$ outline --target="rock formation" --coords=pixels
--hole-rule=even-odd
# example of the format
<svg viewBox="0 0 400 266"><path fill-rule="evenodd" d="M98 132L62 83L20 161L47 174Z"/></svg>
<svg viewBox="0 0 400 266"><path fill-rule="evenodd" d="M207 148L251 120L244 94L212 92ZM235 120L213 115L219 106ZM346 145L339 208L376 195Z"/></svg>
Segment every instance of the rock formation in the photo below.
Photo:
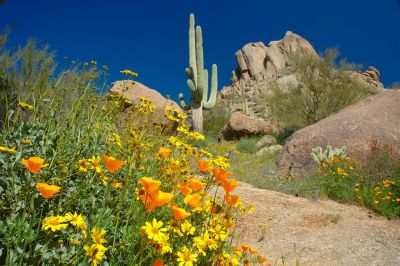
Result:
<svg viewBox="0 0 400 266"><path fill-rule="evenodd" d="M379 146L390 145L395 153L400 153L400 91L392 90L387 91L371 96L352 105L348 106L336 113L314 124L295 132L287 141L278 159L278 167L286 175L301 174L314 167L313 162L310 156L311 149L319 146L324 148L328 145L335 147L339 147L346 146L346 154L357 160L365 160L370 150L372 143L377 142Z"/></svg>
<svg viewBox="0 0 400 266"><path fill-rule="evenodd" d="M239 112L234 112L231 116L228 123L222 131L221 138L225 140L232 140L239 139L245 136L260 136L265 135L269 133L279 133L279 128L274 124L263 120L250 117L243 114Z"/></svg>
<svg viewBox="0 0 400 266"><path fill-rule="evenodd" d="M170 107L178 109L180 111L182 111L176 102L173 101L162 96L157 90L151 89L144 85L138 82L130 80L121 80L113 83L113 87L111 89L111 93L115 95L123 96L134 103L140 104L140 98L143 97L150 100L152 105L156 106L156 107L152 114L149 115L148 120L154 125L161 126L164 131L167 135L172 131L175 125L172 121L168 120L163 113L164 107ZM130 116L130 110L134 107L127 107L118 117L117 125L121 128L127 125L134 128L142 126L144 120L138 119L137 115L133 120Z"/></svg>
<svg viewBox="0 0 400 266"><path fill-rule="evenodd" d="M283 39L276 41L272 41L266 46L263 42L248 43L235 53L235 57L238 65L232 73L231 85L223 87L217 100L229 102L232 111L239 111L243 112L242 106L237 98L245 98L256 117L265 117L265 107L258 105L258 96L269 91L271 87L276 85L283 90L287 90L294 87L298 87L299 83L295 74L290 74L288 67L290 66L290 60L289 55L293 53L302 56L318 56L317 52L309 42L297 34L287 31ZM367 71L363 73L359 72L353 72L352 76L363 84L371 86L375 91L383 91L383 86L380 82L380 73L375 67L368 67Z"/></svg>

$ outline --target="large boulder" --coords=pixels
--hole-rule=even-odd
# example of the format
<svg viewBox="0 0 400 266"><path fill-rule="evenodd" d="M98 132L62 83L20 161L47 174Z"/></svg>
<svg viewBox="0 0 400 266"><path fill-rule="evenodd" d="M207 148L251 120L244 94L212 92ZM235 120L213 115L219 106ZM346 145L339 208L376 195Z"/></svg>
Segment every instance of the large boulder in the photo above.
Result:
<svg viewBox="0 0 400 266"><path fill-rule="evenodd" d="M225 140L233 140L248 136L258 136L265 135L271 133L279 133L279 128L273 123L251 117L239 112L234 112L231 116L227 124L224 128L221 133L221 138Z"/></svg>
<svg viewBox="0 0 400 266"><path fill-rule="evenodd" d="M362 161L366 159L371 148L371 144L376 143L380 146L386 145L390 145L395 153L399 153L400 149L400 91L386 91L369 97L359 102L345 108L314 124L295 132L287 141L278 159L278 167L284 174L291 175L301 175L315 166L310 156L311 149L319 146L324 148L328 145L335 147L339 147L346 146L346 154L357 160Z"/></svg>
<svg viewBox="0 0 400 266"><path fill-rule="evenodd" d="M165 133L168 134L172 132L176 126L176 123L166 118L162 110L166 107L170 107L182 111L176 102L173 101L162 96L159 92L144 85L136 81L128 80L121 80L113 83L110 94L124 97L135 104L141 104L140 98L144 98L150 100L155 107L154 111L146 118L147 121L156 126L160 126ZM117 126L121 128L128 126L132 128L137 128L142 126L145 120L144 117L139 117L134 115L134 107L132 106L123 110L118 117Z"/></svg>

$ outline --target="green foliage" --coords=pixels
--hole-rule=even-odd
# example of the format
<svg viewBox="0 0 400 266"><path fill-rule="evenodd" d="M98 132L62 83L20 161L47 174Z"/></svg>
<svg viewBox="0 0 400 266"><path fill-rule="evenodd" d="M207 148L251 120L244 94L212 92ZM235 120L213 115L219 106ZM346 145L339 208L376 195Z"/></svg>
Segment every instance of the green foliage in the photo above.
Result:
<svg viewBox="0 0 400 266"><path fill-rule="evenodd" d="M307 178L300 189L300 195L324 195L337 201L358 203L388 217L393 217L400 216L400 159L394 155L388 147L378 147L373 145L370 153L366 162L361 162L357 164L351 160L335 157L327 163L323 163L321 171Z"/></svg>
<svg viewBox="0 0 400 266"><path fill-rule="evenodd" d="M216 104L215 107L210 110L205 111L204 114L204 133L207 137L215 139L217 139L221 131L227 123L231 114L228 108L221 104Z"/></svg>
<svg viewBox="0 0 400 266"><path fill-rule="evenodd" d="M208 100L208 71L204 67L203 43L202 38L202 31L200 26L195 26L194 14L190 14L189 39L189 66L185 71L188 77L187 84L191 92L190 107L186 104L182 93L179 94L180 103L183 108L187 110L190 108L192 109L192 117L193 129L197 132L203 133L203 122L202 109L209 109L214 108L216 101L218 81L217 72L217 65L213 64L212 66L211 87L211 92Z"/></svg>
<svg viewBox="0 0 400 266"><path fill-rule="evenodd" d="M260 139L262 137L244 137L239 140L238 141L236 145L238 151L244 153L256 153L258 150L257 146L256 148L256 144Z"/></svg>
<svg viewBox="0 0 400 266"><path fill-rule="evenodd" d="M73 108L71 102L85 94L81 99L82 102L92 102L88 95L88 90L93 91L104 90L107 73L97 68L96 62L92 62L91 66L80 67L76 62L72 62L70 67L55 74L56 66L54 52L49 51L49 47L39 45L35 40L28 40L26 45L16 50L7 49L5 46L9 35L5 34L0 36L0 127L2 127L8 116L12 115L6 111L12 109L10 107L18 103L18 101L25 102L42 111L41 116L59 118L60 114L67 115ZM12 111L17 111L17 115L23 115L17 110ZM53 111L61 111L61 113L56 113ZM36 111L35 116L40 115Z"/></svg>
<svg viewBox="0 0 400 266"><path fill-rule="evenodd" d="M290 72L295 74L299 82L298 88L291 88L287 90L283 90L275 86L272 89L272 93L263 96L271 112L271 117L280 123L282 127L298 129L314 123L343 108L363 98L372 93L371 89L362 85L356 81L350 76L350 71L356 67L342 60L338 65L335 62L338 55L337 50L327 50L321 59L313 56L291 56L291 62Z"/></svg>

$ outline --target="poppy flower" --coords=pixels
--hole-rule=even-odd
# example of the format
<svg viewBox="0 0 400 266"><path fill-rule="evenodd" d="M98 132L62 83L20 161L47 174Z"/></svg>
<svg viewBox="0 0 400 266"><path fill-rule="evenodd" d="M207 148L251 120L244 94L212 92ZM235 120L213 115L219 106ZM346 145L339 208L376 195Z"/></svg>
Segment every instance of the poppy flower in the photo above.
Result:
<svg viewBox="0 0 400 266"><path fill-rule="evenodd" d="M235 187L240 183L239 181L235 180L231 179L233 180L225 180L222 184L223 187L226 193L228 193L232 192Z"/></svg>
<svg viewBox="0 0 400 266"><path fill-rule="evenodd" d="M180 189L182 194L186 196L192 192L192 189L188 186L185 184L183 184L179 186Z"/></svg>
<svg viewBox="0 0 400 266"><path fill-rule="evenodd" d="M45 183L38 183L37 182L36 187L39 191L42 197L47 199L48 198L52 197L55 194L59 192L61 188L59 186L53 185L49 185Z"/></svg>
<svg viewBox="0 0 400 266"><path fill-rule="evenodd" d="M145 191L150 193L151 192L155 190L160 186L161 182L148 177L142 177L139 181Z"/></svg>
<svg viewBox="0 0 400 266"><path fill-rule="evenodd" d="M48 166L48 164L43 164L45 160L39 157L30 157L28 160L24 159L21 160L23 164L31 173L35 173L39 171L40 171L40 169Z"/></svg>
<svg viewBox="0 0 400 266"><path fill-rule="evenodd" d="M153 263L153 266L164 266L163 260L161 259L155 259Z"/></svg>
<svg viewBox="0 0 400 266"><path fill-rule="evenodd" d="M179 220L184 219L190 216L191 214L182 208L176 207L177 206L172 206L171 209L173 213L175 220Z"/></svg>
<svg viewBox="0 0 400 266"><path fill-rule="evenodd" d="M243 251L245 251L249 249L249 246L245 244L241 244L243 245L241 247Z"/></svg>
<svg viewBox="0 0 400 266"><path fill-rule="evenodd" d="M139 196L145 206L147 211L152 211L157 207L159 207L171 201L173 197L173 194L160 191L161 190L155 190L150 193L146 193Z"/></svg>
<svg viewBox="0 0 400 266"><path fill-rule="evenodd" d="M172 193L168 193L158 190L156 190L151 193L151 197L154 203L157 207L159 207L171 201L173 197L173 195Z"/></svg>
<svg viewBox="0 0 400 266"><path fill-rule="evenodd" d="M257 258L258 263L261 264L267 261L268 260L264 257L260 255L258 255Z"/></svg>
<svg viewBox="0 0 400 266"><path fill-rule="evenodd" d="M214 168L213 171L213 175L216 180L217 183L220 184L221 184L228 178L232 175L232 172L226 171L222 168Z"/></svg>
<svg viewBox="0 0 400 266"><path fill-rule="evenodd" d="M158 153L158 155L164 158L167 158L170 154L171 153L171 149L167 148L160 147Z"/></svg>
<svg viewBox="0 0 400 266"><path fill-rule="evenodd" d="M125 161L121 160L118 160L113 157L105 155L102 156L104 157L102 157L108 169L111 173L116 171L117 170L125 164Z"/></svg>
<svg viewBox="0 0 400 266"><path fill-rule="evenodd" d="M194 208L195 207L201 202L202 198L203 197L198 194L193 194L186 196L184 199L185 204L186 204Z"/></svg>
<svg viewBox="0 0 400 266"><path fill-rule="evenodd" d="M204 183L197 179L190 179L189 182L191 187L193 191L197 191L205 187L206 185L206 183Z"/></svg>
<svg viewBox="0 0 400 266"><path fill-rule="evenodd" d="M255 249L250 247L249 250L249 252L253 255L257 253L257 249L256 251Z"/></svg>
<svg viewBox="0 0 400 266"><path fill-rule="evenodd" d="M198 163L197 168L198 166L198 168L201 172L205 172L209 170L211 168L211 164L208 161L204 160L199 160Z"/></svg>
<svg viewBox="0 0 400 266"><path fill-rule="evenodd" d="M224 197L226 202L227 202L229 206L234 207L236 207L240 202L240 197L235 195L226 194Z"/></svg>

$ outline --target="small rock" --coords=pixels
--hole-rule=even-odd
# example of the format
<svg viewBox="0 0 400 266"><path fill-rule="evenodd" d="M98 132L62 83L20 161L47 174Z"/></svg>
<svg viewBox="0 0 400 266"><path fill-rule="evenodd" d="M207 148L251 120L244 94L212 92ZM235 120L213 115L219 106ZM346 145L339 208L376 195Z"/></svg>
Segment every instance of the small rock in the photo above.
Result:
<svg viewBox="0 0 400 266"><path fill-rule="evenodd" d="M270 154L276 153L281 151L283 147L281 146L283 145L272 145L274 146L266 147L265 147L260 150L255 154L258 156L260 156Z"/></svg>
<svg viewBox="0 0 400 266"><path fill-rule="evenodd" d="M256 143L256 147L259 148L261 148L265 146L269 146L277 144L275 139L274 137L270 135L267 135L265 136Z"/></svg>
<svg viewBox="0 0 400 266"><path fill-rule="evenodd" d="M222 139L227 140L232 140L239 139L246 136L261 136L270 133L279 133L280 131L278 127L274 123L270 122L260 119L253 118L239 112L234 112L229 119L228 123L222 131L221 134Z"/></svg>

